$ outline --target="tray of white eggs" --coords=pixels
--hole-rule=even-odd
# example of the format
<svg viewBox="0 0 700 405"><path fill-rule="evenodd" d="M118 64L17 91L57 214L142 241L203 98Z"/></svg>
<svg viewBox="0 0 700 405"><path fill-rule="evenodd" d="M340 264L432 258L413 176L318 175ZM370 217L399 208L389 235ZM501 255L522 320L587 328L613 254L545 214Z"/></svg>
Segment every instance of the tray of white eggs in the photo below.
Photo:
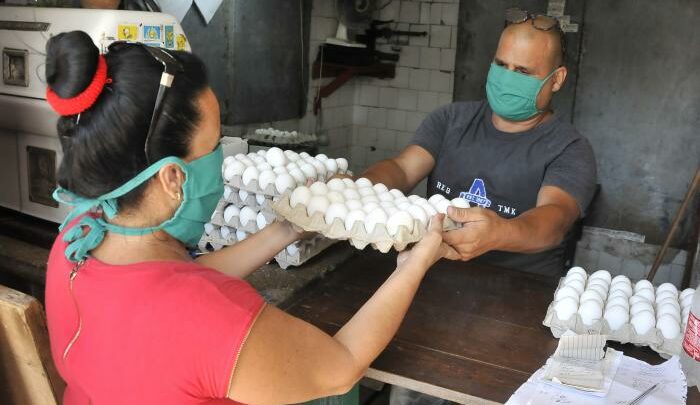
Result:
<svg viewBox="0 0 700 405"><path fill-rule="evenodd" d="M337 174L348 174L348 161L343 158L334 159L322 154L311 156L307 152L297 153L291 150L283 150L275 146L266 150L227 157L222 168L224 180L227 184L250 193L269 196L278 196L310 181L327 179Z"/></svg>
<svg viewBox="0 0 700 405"><path fill-rule="evenodd" d="M383 183L372 184L366 177L357 180L333 178L326 183L319 181L310 185L297 187L292 193L284 195L273 203L273 208L280 216L307 231L317 232L331 239L348 240L355 248L362 249L369 245L384 253L388 252L392 247L399 251L403 250L411 243L419 241L426 232L430 218L439 212L446 213L448 206L469 207L468 201L460 198L450 201L438 193L428 200L416 195L405 196L400 190L395 189L389 190ZM445 218L444 229L454 229L458 227L451 219Z"/></svg>
<svg viewBox="0 0 700 405"><path fill-rule="evenodd" d="M211 223L220 226L227 226L250 233L255 233L275 221L276 215L274 212L263 210L256 206L244 206L240 208L235 204L228 204L224 202L220 202L211 219Z"/></svg>
<svg viewBox="0 0 700 405"><path fill-rule="evenodd" d="M572 267L560 281L554 295L554 300L549 306L543 324L551 329L554 336L559 337L568 329L580 334L604 334L614 341L650 346L654 350L663 355L676 355L680 353L681 344L695 290L690 288L679 292L673 284L665 283L655 288L649 281L643 280L633 283L625 275L612 276L605 270L599 270L589 275L580 267Z"/></svg>

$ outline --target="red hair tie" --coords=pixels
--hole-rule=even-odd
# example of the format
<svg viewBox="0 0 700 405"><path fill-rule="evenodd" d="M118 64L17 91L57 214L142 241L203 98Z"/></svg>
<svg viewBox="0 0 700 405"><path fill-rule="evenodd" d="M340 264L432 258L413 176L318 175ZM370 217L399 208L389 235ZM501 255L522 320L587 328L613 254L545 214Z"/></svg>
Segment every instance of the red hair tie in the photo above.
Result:
<svg viewBox="0 0 700 405"><path fill-rule="evenodd" d="M98 65L93 80L83 92L71 98L63 99L47 86L46 94L46 98L52 109L62 116L68 116L80 114L90 108L95 103L102 91L106 83L111 82L107 77L107 65L105 57L99 54L98 61Z"/></svg>

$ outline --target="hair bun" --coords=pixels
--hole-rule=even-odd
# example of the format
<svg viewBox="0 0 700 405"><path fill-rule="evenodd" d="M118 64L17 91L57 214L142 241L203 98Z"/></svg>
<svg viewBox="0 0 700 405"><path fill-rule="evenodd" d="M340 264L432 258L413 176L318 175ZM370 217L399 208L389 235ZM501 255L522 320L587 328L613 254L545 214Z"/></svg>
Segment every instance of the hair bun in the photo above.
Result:
<svg viewBox="0 0 700 405"><path fill-rule="evenodd" d="M62 98L70 98L76 96L86 89L93 79L97 69L99 52L89 35L82 31L72 31L59 34L49 39L46 48L47 53L45 70L48 86Z"/></svg>

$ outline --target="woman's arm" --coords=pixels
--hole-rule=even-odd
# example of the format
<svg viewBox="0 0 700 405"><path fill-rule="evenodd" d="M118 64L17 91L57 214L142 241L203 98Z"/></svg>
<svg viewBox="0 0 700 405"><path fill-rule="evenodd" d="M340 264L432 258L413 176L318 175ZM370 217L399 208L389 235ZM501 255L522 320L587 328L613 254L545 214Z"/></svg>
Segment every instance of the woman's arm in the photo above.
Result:
<svg viewBox="0 0 700 405"><path fill-rule="evenodd" d="M332 337L315 327L272 306L265 308L252 328L234 371L228 397L241 403L270 404L299 403L312 399L347 392L363 375L371 363L389 343L399 326L427 269L436 261L445 254L448 247L442 243L441 234L442 218L434 217L430 231L411 251L400 254L396 270L354 316Z"/></svg>
<svg viewBox="0 0 700 405"><path fill-rule="evenodd" d="M240 278L244 278L262 266L288 245L299 239L301 235L292 228L291 224L285 221L271 224L260 231L250 236L243 241L215 252L210 253L197 257L196 262L204 266L213 268L227 275Z"/></svg>

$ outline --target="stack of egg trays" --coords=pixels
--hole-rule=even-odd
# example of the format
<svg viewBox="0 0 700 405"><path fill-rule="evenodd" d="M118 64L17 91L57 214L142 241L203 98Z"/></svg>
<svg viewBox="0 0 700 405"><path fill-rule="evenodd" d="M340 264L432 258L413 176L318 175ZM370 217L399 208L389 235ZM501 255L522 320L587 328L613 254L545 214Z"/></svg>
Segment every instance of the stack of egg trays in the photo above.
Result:
<svg viewBox="0 0 700 405"><path fill-rule="evenodd" d="M558 317L554 308L554 299L548 307L546 315L543 321L543 325L550 328L554 337L559 338L565 331L570 330L578 334L582 334L595 335L599 334L608 336L608 339L622 343L630 343L640 346L648 346L664 357L668 357L680 354L683 337L683 330L675 339L665 339L659 329L653 327L643 335L639 335L629 321L616 331L612 331L604 317L591 325L584 324L581 317L577 312L568 319L564 320ZM564 285L564 278L561 279L555 293Z"/></svg>
<svg viewBox="0 0 700 405"><path fill-rule="evenodd" d="M233 245L237 242L234 237L233 241L231 238L226 239L222 237L221 238L220 227L215 225L215 231L208 235L206 234L203 235L198 244L198 248L200 252L209 252L211 247L215 252L221 249L225 246Z"/></svg>
<svg viewBox="0 0 700 405"><path fill-rule="evenodd" d="M319 235L311 239L299 241L299 251L294 255L290 255L286 249L284 249L274 257L281 268L286 269L291 266L300 266L333 244L337 242L336 240L329 239Z"/></svg>

